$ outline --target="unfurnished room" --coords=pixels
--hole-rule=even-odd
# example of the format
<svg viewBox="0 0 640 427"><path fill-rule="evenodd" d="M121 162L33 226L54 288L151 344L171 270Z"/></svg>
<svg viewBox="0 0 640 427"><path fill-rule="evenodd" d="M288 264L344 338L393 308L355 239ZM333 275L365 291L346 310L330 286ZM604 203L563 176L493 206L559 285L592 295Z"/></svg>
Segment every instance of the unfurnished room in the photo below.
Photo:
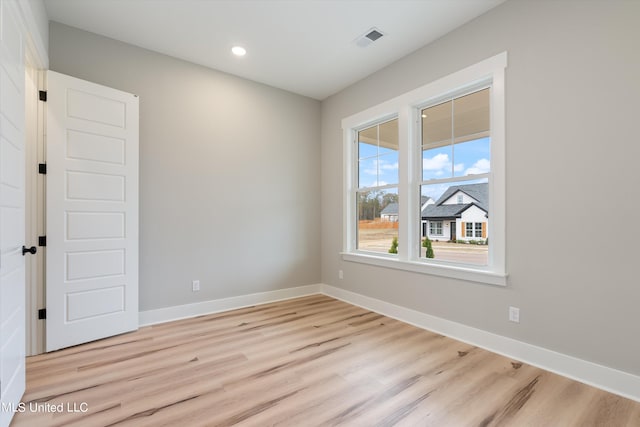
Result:
<svg viewBox="0 0 640 427"><path fill-rule="evenodd" d="M640 230L634 215L640 208L636 167L640 154L636 125L640 115L640 0L0 0L0 426L368 426L640 426L640 287L636 268ZM614 209L624 216L611 221Z"/></svg>

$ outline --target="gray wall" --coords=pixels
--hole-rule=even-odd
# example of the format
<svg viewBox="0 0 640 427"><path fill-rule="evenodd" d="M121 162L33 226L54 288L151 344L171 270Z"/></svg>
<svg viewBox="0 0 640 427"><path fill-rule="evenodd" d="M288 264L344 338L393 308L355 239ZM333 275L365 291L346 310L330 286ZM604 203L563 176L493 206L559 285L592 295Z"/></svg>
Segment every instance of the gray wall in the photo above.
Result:
<svg viewBox="0 0 640 427"><path fill-rule="evenodd" d="M52 22L50 26L50 69L140 95L140 309L144 310L316 283L320 282L320 196L320 102ZM191 279L201 279L201 292L191 292Z"/></svg>
<svg viewBox="0 0 640 427"><path fill-rule="evenodd" d="M640 281L637 268L640 243L640 224L635 214L640 210L637 170L640 153L638 135L640 88L640 55L638 50L640 2L596 1L516 1L512 0L322 102L322 279L325 283L635 374L640 374ZM342 227L342 150L341 119L505 50L510 57L506 75L507 197L507 250L508 286L504 288L374 267L341 261ZM508 305L521 307L521 324L507 323ZM338 280L338 269L344 269L344 280Z"/></svg>

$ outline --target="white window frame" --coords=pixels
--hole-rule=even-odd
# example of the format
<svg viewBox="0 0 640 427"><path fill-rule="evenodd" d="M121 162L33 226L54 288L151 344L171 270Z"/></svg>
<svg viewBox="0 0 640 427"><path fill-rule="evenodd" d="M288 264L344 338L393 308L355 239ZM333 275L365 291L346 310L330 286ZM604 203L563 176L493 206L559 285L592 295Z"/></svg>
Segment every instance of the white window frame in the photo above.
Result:
<svg viewBox="0 0 640 427"><path fill-rule="evenodd" d="M344 144L344 176L343 260L350 261L438 276L448 277L482 283L503 286L507 285L506 252L505 108L505 70L507 66L507 52L499 54L411 91L348 117L342 120ZM490 85L491 170L489 174L489 211L491 215L488 236L490 241L488 266L439 262L435 260L420 259L420 248L421 222L414 212L420 212L420 195L415 189L422 173L418 170L421 156L417 140L420 127L419 108L445 96L470 90L484 85ZM399 202L398 255L392 258L384 255L356 250L355 184L357 186L357 168L354 163L357 159L357 130L394 116L398 117L399 141L399 177L398 190Z"/></svg>
<svg viewBox="0 0 640 427"><path fill-rule="evenodd" d="M429 220L429 232L428 234L432 236L436 236L440 237L444 235L443 232L443 221L441 220ZM440 230L440 233L434 232L431 231L431 228L432 224L437 232L437 228L441 229ZM439 223L439 227L435 227L437 226L435 225Z"/></svg>

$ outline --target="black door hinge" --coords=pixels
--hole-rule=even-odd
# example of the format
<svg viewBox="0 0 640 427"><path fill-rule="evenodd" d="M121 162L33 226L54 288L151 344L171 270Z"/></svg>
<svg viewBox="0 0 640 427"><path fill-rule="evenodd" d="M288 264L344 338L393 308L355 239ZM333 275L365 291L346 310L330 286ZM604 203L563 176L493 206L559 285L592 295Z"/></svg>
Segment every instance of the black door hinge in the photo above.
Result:
<svg viewBox="0 0 640 427"><path fill-rule="evenodd" d="M38 245L41 247L46 247L47 243L47 239L46 236L39 236L38 239Z"/></svg>
<svg viewBox="0 0 640 427"><path fill-rule="evenodd" d="M47 165L44 163L40 163L38 166L38 170L39 174L46 174L47 172Z"/></svg>
<svg viewBox="0 0 640 427"><path fill-rule="evenodd" d="M46 308L43 308L38 310L38 319L46 319Z"/></svg>
<svg viewBox="0 0 640 427"><path fill-rule="evenodd" d="M45 102L47 102L47 92L45 91L39 91L39 100Z"/></svg>

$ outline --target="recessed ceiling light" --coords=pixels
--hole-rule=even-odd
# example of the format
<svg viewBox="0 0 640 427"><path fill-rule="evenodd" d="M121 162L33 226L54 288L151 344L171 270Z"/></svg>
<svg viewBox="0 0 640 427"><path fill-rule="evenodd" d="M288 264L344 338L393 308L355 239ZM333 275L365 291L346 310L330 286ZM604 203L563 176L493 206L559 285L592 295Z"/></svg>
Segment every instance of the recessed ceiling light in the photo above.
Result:
<svg viewBox="0 0 640 427"><path fill-rule="evenodd" d="M422 114L422 118L426 118L428 116L426 114Z"/></svg>
<svg viewBox="0 0 640 427"><path fill-rule="evenodd" d="M240 46L233 46L231 50L234 55L239 56L244 56L246 53L246 49Z"/></svg>

